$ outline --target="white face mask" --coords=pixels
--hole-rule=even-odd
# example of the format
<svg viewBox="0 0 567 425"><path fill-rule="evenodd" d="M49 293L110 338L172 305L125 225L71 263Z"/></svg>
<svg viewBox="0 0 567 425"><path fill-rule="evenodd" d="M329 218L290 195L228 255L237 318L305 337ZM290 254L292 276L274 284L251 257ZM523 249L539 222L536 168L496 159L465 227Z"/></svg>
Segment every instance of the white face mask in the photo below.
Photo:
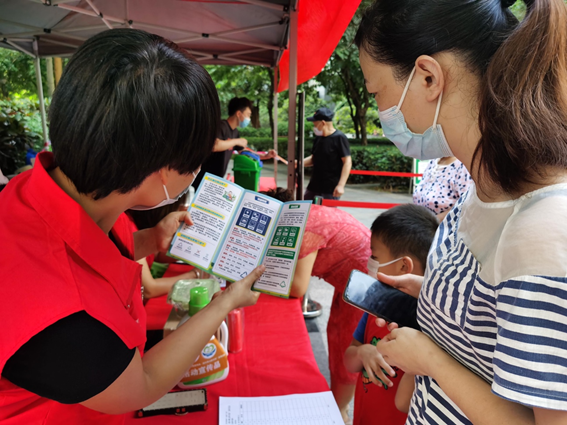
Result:
<svg viewBox="0 0 567 425"><path fill-rule="evenodd" d="M379 268L382 267L387 266L396 262L402 259L403 257L396 259L386 263L382 264L378 261L370 257L368 260L367 267L368 271L368 275L374 278L376 278Z"/></svg>
<svg viewBox="0 0 567 425"><path fill-rule="evenodd" d="M314 134L319 137L322 136L323 136L323 131L318 129L318 128L314 126L313 129Z"/></svg>
<svg viewBox="0 0 567 425"><path fill-rule="evenodd" d="M387 138L394 143L403 155L418 159L433 159L454 156L446 140L441 125L437 124L442 98L442 92L439 97L435 115L433 125L422 134L413 133L408 127L401 109L404 100L415 72L414 68L404 89L402 96L398 105L383 111L378 112L384 135Z"/></svg>
<svg viewBox="0 0 567 425"><path fill-rule="evenodd" d="M150 210L158 208L175 203L184 195L189 191L191 184L184 190L174 199L170 198L166 187L164 184L163 187L166 197L166 199L162 201L158 204L151 207L143 206L137 206L130 208L130 210L139 211L143 211ZM194 177L193 182L196 178L200 171L200 168L196 175L195 172L192 173Z"/></svg>

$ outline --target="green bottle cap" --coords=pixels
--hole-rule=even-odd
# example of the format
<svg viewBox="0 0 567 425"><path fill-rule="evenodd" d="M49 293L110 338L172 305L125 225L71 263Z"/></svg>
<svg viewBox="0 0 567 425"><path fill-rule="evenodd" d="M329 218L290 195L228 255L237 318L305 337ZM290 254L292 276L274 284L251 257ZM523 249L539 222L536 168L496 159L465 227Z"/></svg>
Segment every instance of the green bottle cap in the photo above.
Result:
<svg viewBox="0 0 567 425"><path fill-rule="evenodd" d="M189 313L188 311L189 316L192 316L209 304L209 298L208 289L205 287L195 287L190 290Z"/></svg>

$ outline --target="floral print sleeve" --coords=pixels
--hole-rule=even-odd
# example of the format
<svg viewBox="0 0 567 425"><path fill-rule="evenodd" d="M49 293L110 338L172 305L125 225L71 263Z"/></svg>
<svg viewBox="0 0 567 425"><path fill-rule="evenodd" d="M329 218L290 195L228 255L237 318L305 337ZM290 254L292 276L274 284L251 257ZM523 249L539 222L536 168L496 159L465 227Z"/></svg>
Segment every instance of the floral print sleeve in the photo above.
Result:
<svg viewBox="0 0 567 425"><path fill-rule="evenodd" d="M448 165L439 165L437 160L431 160L424 172L422 180L415 189L413 199L415 204L424 206L429 209L437 215L445 212L451 209L457 201L468 189L472 180L465 166L458 159Z"/></svg>

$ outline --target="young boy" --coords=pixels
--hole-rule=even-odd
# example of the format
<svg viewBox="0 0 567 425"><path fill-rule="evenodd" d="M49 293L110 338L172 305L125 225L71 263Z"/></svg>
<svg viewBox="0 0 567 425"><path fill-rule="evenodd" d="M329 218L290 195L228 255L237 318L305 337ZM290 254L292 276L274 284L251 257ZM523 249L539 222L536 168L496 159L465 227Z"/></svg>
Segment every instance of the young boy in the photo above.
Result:
<svg viewBox="0 0 567 425"><path fill-rule="evenodd" d="M403 372L393 370L374 347L389 331L385 328L380 328L375 324L376 318L365 313L359 323L350 346L346 351L344 359L346 368L351 372L362 372L356 385L353 425L370 425L374 424L401 425L405 423L407 415L396 409L396 402L407 409L411 395L413 382L408 375L400 388ZM423 207L410 204L406 204L391 209L381 214L372 224L371 247L372 254L368 262L368 274L376 279L378 272L394 276L409 273L420 275L424 274L427 256L438 226L438 221L432 212ZM400 392L396 400L396 389Z"/></svg>

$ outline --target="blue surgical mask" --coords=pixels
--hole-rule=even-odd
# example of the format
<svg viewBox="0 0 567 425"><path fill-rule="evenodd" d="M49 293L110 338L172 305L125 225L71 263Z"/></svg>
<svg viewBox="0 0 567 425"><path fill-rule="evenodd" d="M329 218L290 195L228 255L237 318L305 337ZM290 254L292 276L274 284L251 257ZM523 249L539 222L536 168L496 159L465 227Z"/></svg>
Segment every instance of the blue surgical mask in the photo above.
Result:
<svg viewBox="0 0 567 425"><path fill-rule="evenodd" d="M398 105L383 111L378 112L384 135L400 150L403 155L419 159L433 159L454 156L447 142L440 124L437 124L442 98L442 93L440 94L432 127L428 128L423 134L417 134L412 132L407 126L401 107L408 91L410 84L415 73L415 68L414 68L404 89L402 96Z"/></svg>
<svg viewBox="0 0 567 425"><path fill-rule="evenodd" d="M163 187L166 197L166 199L162 201L158 204L151 207L141 206L137 206L130 208L130 210L139 211L143 211L155 209L168 205L172 204L176 202L184 195L190 190L191 184L184 190L174 199L170 198L167 189L167 188L164 184ZM193 171L194 180L196 179L198 174L199 174L200 170L199 170L196 175Z"/></svg>
<svg viewBox="0 0 567 425"><path fill-rule="evenodd" d="M250 118L244 118L244 120L239 123L239 126L242 128L246 128L249 124L251 120Z"/></svg>

